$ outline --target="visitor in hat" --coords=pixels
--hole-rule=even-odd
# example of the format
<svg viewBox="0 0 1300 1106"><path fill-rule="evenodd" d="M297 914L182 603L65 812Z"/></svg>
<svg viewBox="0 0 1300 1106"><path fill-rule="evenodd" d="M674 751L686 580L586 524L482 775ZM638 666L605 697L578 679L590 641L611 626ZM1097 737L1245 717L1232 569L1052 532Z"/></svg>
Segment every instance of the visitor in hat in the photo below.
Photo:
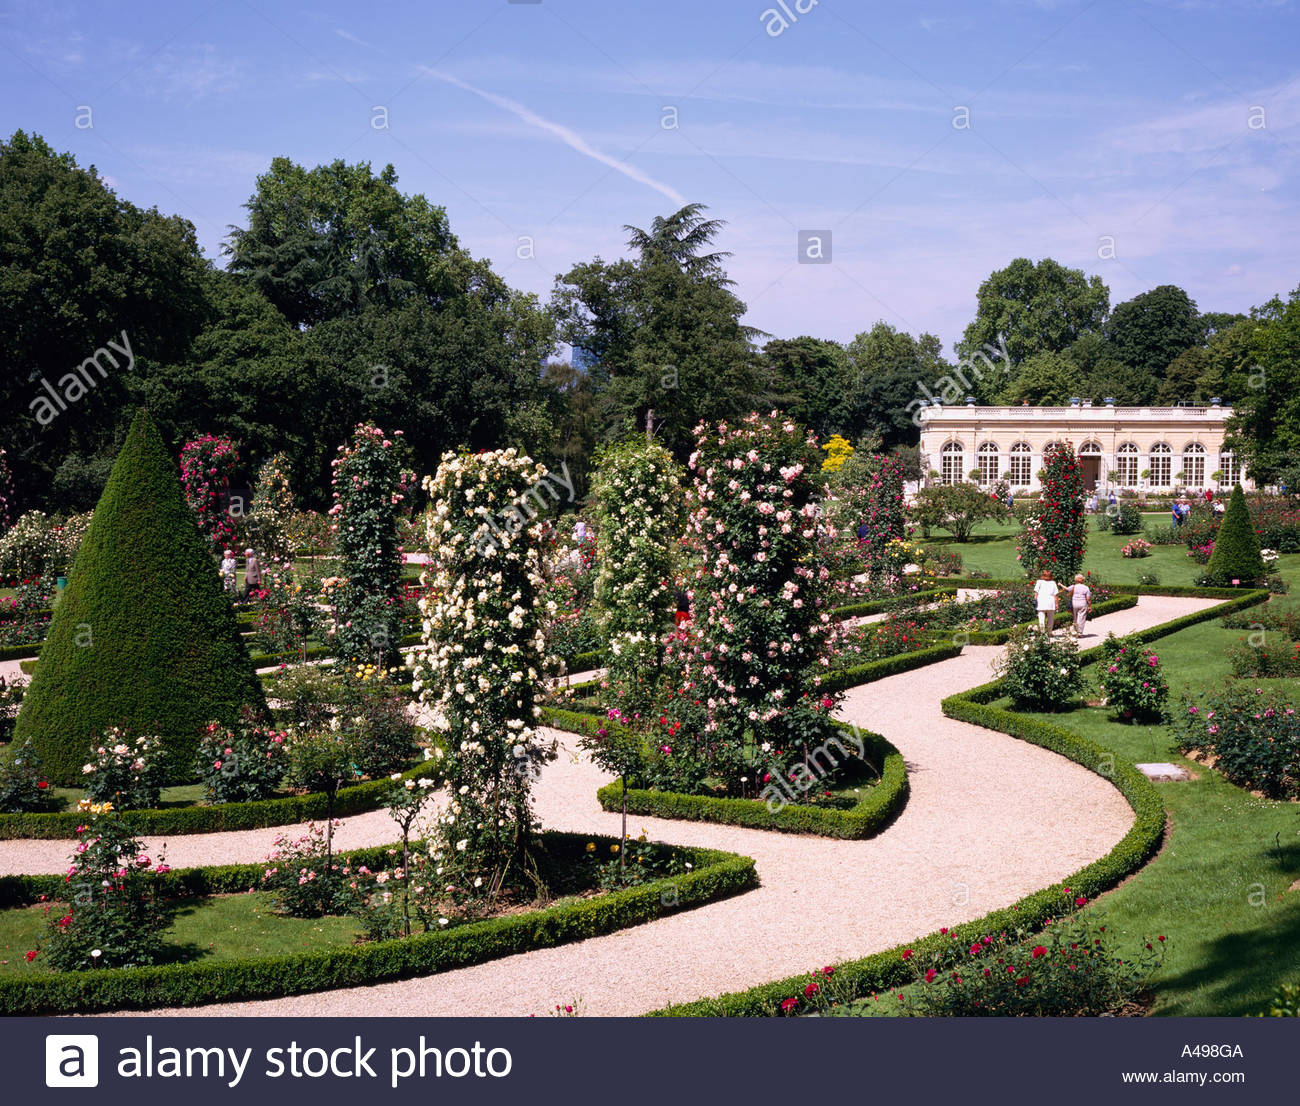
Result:
<svg viewBox="0 0 1300 1106"><path fill-rule="evenodd" d="M225 591L233 595L236 591L236 581L237 563L233 551L228 548L223 551L223 557L220 564L220 572Z"/></svg>

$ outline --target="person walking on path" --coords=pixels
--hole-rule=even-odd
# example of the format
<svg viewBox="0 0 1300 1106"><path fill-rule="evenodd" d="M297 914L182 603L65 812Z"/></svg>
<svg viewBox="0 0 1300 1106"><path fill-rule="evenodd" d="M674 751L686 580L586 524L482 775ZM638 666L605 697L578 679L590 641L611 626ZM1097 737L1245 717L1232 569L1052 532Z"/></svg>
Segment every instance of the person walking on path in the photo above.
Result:
<svg viewBox="0 0 1300 1106"><path fill-rule="evenodd" d="M236 580L237 564L232 549L225 549L220 566L220 572L225 590L232 595L236 592Z"/></svg>
<svg viewBox="0 0 1300 1106"><path fill-rule="evenodd" d="M1085 582L1085 576L1081 573L1077 573L1074 578L1074 583L1066 591L1070 598L1070 603L1073 616L1073 627L1076 635L1082 637L1088 616L1090 612L1091 590Z"/></svg>
<svg viewBox="0 0 1300 1106"><path fill-rule="evenodd" d="M253 591L261 587L262 572L260 562L254 549L250 547L246 549L245 580L244 597L247 599Z"/></svg>
<svg viewBox="0 0 1300 1106"><path fill-rule="evenodd" d="M1039 630L1050 635L1053 631L1058 595L1060 588L1052 577L1050 570L1044 569L1034 587Z"/></svg>

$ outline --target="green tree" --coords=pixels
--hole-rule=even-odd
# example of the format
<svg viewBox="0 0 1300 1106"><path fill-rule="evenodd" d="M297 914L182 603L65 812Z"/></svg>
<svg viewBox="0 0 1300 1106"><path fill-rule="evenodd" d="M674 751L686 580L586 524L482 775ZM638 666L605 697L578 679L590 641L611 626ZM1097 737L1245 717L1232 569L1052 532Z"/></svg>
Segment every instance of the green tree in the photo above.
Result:
<svg viewBox="0 0 1300 1106"><path fill-rule="evenodd" d="M1198 385L1199 393L1205 398L1218 397L1227 405L1234 406L1253 390L1253 376L1257 384L1255 341L1263 316L1241 319L1210 337L1206 348L1207 361Z"/></svg>
<svg viewBox="0 0 1300 1106"><path fill-rule="evenodd" d="M147 406L167 441L182 442L209 432L239 441L253 465L281 451L289 458L291 484L303 491L306 502L321 505L329 480L329 464L335 446L346 434L356 417L351 392L345 388L343 374L245 278L217 270L207 275L204 282L207 322L180 359L154 366L138 388L138 398Z"/></svg>
<svg viewBox="0 0 1300 1106"><path fill-rule="evenodd" d="M85 487L79 484L89 466L91 487L106 472L105 460L126 430L134 373L143 372L142 360L165 361L180 354L203 319L202 279L207 266L199 251L191 223L119 199L92 168L80 168L71 154L57 154L42 138L19 131L0 143L0 364L0 437L9 453L19 504L84 507ZM112 340L130 349L85 371L95 384L43 426L38 402L45 379L65 397L73 395L73 372ZM54 473L67 465L71 484L83 501L70 504L49 504Z"/></svg>
<svg viewBox="0 0 1300 1106"><path fill-rule="evenodd" d="M245 704L263 710L265 701L213 561L183 495L174 462L146 411L138 411L72 568L67 589L53 616L48 637L17 721L16 737L30 739L53 779L68 785L79 781L89 745L112 725L162 737L172 778L187 779L192 772L200 728L212 719L233 726Z"/></svg>
<svg viewBox="0 0 1300 1106"><path fill-rule="evenodd" d="M1101 333L1090 333L1082 336L1071 344L1065 355L1077 366L1080 378L1078 395L1098 403L1112 397L1118 406L1140 406L1151 402L1154 397L1156 382L1146 375L1117 360L1108 342Z"/></svg>
<svg viewBox="0 0 1300 1106"><path fill-rule="evenodd" d="M283 157L276 157L267 172L256 179L256 191L247 203L248 227L231 227L229 251L232 271L245 274L294 326L306 326L370 307L393 308L415 297L434 303L463 289L457 271L464 259L443 208L431 204L423 195L404 196L396 187L397 173L391 164L375 176L368 162L349 165L340 160L308 170Z"/></svg>
<svg viewBox="0 0 1300 1106"><path fill-rule="evenodd" d="M880 320L867 331L857 334L846 348L848 370L832 409L832 428L854 442L865 434L879 437L872 451L919 442L919 422L913 419L920 406L927 401L925 389L943 391L942 381L950 378L952 368L942 356L942 343L934 334L924 333L917 338Z"/></svg>
<svg viewBox="0 0 1300 1106"><path fill-rule="evenodd" d="M1246 388L1234 401L1234 415L1229 426L1247 468L1257 482L1267 482L1294 463L1294 458L1300 455L1300 288L1296 288L1285 303L1276 298L1254 312L1256 321L1249 347L1251 365Z"/></svg>
<svg viewBox="0 0 1300 1106"><path fill-rule="evenodd" d="M506 443L548 453L553 446L554 399L545 385L541 365L552 347L552 323L530 297L512 291L485 266L475 263L478 273L464 293L437 306L413 300L393 309L366 308L359 314L320 322L306 338L315 360L335 366L341 391L338 413L345 421L328 424L334 439L347 434L356 418L366 418L403 432L417 470L434 471L443 453L460 448L483 449Z"/></svg>
<svg viewBox="0 0 1300 1106"><path fill-rule="evenodd" d="M302 427L311 445L288 449L297 486L318 489L326 483L329 452L360 419L402 430L420 468L431 472L447 449L488 448L505 442L546 455L555 446L553 426L560 407L558 397L545 387L540 368L554 348L554 322L532 296L512 291L487 263L470 257L452 233L444 211L419 194L403 195L391 164L376 176L368 163L349 165L341 161L307 170L285 158L276 158L248 202L249 224L231 231L231 269L253 293L275 307L295 348L288 365L293 385L285 391L301 412L278 425ZM256 456L265 456L253 436L239 435ZM221 333L223 347L237 346L238 335ZM271 343L282 359L281 333Z"/></svg>
<svg viewBox="0 0 1300 1106"><path fill-rule="evenodd" d="M1206 577L1216 586L1257 586L1264 578L1266 571L1261 555L1259 542L1241 486L1237 484L1234 488L1214 542L1214 548L1207 566Z"/></svg>
<svg viewBox="0 0 1300 1106"><path fill-rule="evenodd" d="M1082 378L1077 366L1067 353L1040 352L1026 358L1015 375L999 395L999 402L1008 405L1018 405L1026 402L1033 406L1042 405L1060 405L1081 394Z"/></svg>
<svg viewBox="0 0 1300 1106"><path fill-rule="evenodd" d="M1172 405L1181 401L1194 402L1202 399L1201 383L1209 369L1210 355L1208 350L1201 346L1189 346L1176 356L1167 367L1157 389L1156 398L1159 404Z"/></svg>
<svg viewBox="0 0 1300 1106"><path fill-rule="evenodd" d="M772 339L764 346L763 353L768 376L767 387L773 393L776 406L824 438L839 430L836 414L848 374L848 360L844 347L835 342L807 336L791 339Z"/></svg>
<svg viewBox="0 0 1300 1106"><path fill-rule="evenodd" d="M1048 257L1036 263L1026 258L1016 258L1005 268L994 272L978 288L976 317L967 327L957 349L962 358L970 358L983 349L1004 347L1012 366L1018 366L1035 353L1061 353L1082 335L1100 331L1109 309L1109 291L1099 276L1087 277L1082 270L1068 268ZM985 399L1003 383L997 380L977 382L976 394Z"/></svg>
<svg viewBox="0 0 1300 1106"><path fill-rule="evenodd" d="M693 450L692 428L699 422L730 418L753 406L763 389L758 356L751 344L757 333L739 323L746 306L733 294L721 264L727 253L706 250L724 224L704 217L704 205L689 204L667 217L656 217L648 231L626 226L635 259L606 264L599 259L576 266L558 279L551 306L560 324L560 336L595 362L591 377L598 384L605 437L614 436L629 424L643 428L648 411L654 410L657 438L681 461Z"/></svg>
<svg viewBox="0 0 1300 1106"><path fill-rule="evenodd" d="M1161 285L1115 307L1106 325L1106 333L1111 352L1120 362L1158 382L1164 379L1167 366L1187 348L1201 344L1205 329L1195 303L1182 288L1172 285Z"/></svg>

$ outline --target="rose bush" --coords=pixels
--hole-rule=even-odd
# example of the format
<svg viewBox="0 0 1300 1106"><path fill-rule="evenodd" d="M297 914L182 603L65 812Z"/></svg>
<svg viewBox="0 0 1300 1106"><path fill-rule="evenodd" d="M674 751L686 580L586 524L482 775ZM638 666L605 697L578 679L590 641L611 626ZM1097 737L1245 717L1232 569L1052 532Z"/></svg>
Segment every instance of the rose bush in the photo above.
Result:
<svg viewBox="0 0 1300 1106"><path fill-rule="evenodd" d="M695 635L677 642L673 653L681 665L676 688L705 704L702 732L687 734L732 792L753 790L756 766L778 747L793 765L829 735L829 713L835 698L819 693L819 682L829 663L829 647L834 631L829 612L830 574L818 561L818 497L821 489L816 440L776 412L767 417L752 413L739 423L697 427L688 531L701 550L702 563L695 590Z"/></svg>
<svg viewBox="0 0 1300 1106"><path fill-rule="evenodd" d="M432 845L452 883L498 891L506 879L523 879L534 828L530 785L543 764L555 757L554 745L538 732L537 690L544 673L558 668L546 653L541 545L543 534L532 499L548 471L514 449L473 454L445 454L436 474L424 482L433 504L426 517L430 562L424 578L431 591L423 601L423 640L413 659L413 690L437 715L443 730L443 767L448 799L436 823Z"/></svg>
<svg viewBox="0 0 1300 1106"><path fill-rule="evenodd" d="M84 785L92 800L112 803L116 809L149 809L157 807L162 786L168 776L162 739L156 736L132 736L121 728L111 727L103 733L101 740L91 747L89 760L82 769Z"/></svg>
<svg viewBox="0 0 1300 1106"><path fill-rule="evenodd" d="M1162 721L1166 710L1169 687L1161 669L1159 656L1134 637L1118 638L1111 632L1102 644L1102 655L1098 668L1098 688L1104 704L1112 708L1122 722L1153 724Z"/></svg>
<svg viewBox="0 0 1300 1106"><path fill-rule="evenodd" d="M164 950L160 935L169 922L157 895L155 874L170 870L161 857L156 862L123 824L111 803L93 803L86 799L80 806L89 816L89 823L77 829L78 842L65 877L68 901L49 913L49 928L41 947L53 968L64 971L141 966L158 963Z"/></svg>
<svg viewBox="0 0 1300 1106"><path fill-rule="evenodd" d="M6 760L0 760L0 813L16 813L42 811L49 808L50 786L43 772L40 760L28 741L24 741Z"/></svg>
<svg viewBox="0 0 1300 1106"><path fill-rule="evenodd" d="M250 708L244 707L238 727L225 727L215 722L209 723L200 738L197 759L197 772L207 800L214 803L253 801L269 798L276 793L287 770L289 734L287 730L277 729L262 720Z"/></svg>
<svg viewBox="0 0 1300 1106"><path fill-rule="evenodd" d="M1017 558L1028 577L1037 577L1046 567L1058 578L1071 576L1079 571L1085 553L1087 522L1084 513L1084 496L1082 467L1071 446L1065 443L1050 443L1044 450L1040 479L1042 486L1041 497L1022 521L1022 529L1017 542Z"/></svg>
<svg viewBox="0 0 1300 1106"><path fill-rule="evenodd" d="M180 458L181 481L187 501L195 513L200 531L208 540L214 552L220 552L236 540L236 528L229 509L229 491L231 477L239 459L235 445L229 438L205 435L184 443Z"/></svg>
<svg viewBox="0 0 1300 1106"><path fill-rule="evenodd" d="M663 639L675 608L675 549L684 527L684 506L679 469L668 450L639 436L607 448L599 456L590 494L600 541L593 597L597 625L607 645L608 678L617 702L627 711L646 711L658 692Z"/></svg>
<svg viewBox="0 0 1300 1106"><path fill-rule="evenodd" d="M1173 718L1180 750L1212 759L1213 767L1234 784L1259 791L1269 798L1300 799L1300 716L1284 693L1238 684L1231 684L1184 697Z"/></svg>
<svg viewBox="0 0 1300 1106"><path fill-rule="evenodd" d="M350 441L341 446L337 457L332 461L333 517L344 582L336 593L335 625L337 654L346 661L372 661L386 668L400 661L401 607L399 596L400 567L398 513L413 478L403 467L398 446L402 431L397 431L390 437L372 423L357 425Z"/></svg>
<svg viewBox="0 0 1300 1106"><path fill-rule="evenodd" d="M294 511L294 500L289 480L289 464L286 454L277 453L263 463L259 469L250 510L246 523L247 540L261 555L265 561L287 562L292 560L294 548L289 529Z"/></svg>
<svg viewBox="0 0 1300 1106"><path fill-rule="evenodd" d="M1056 636L1042 633L1031 627L1024 627L1013 632L997 667L998 674L1003 680L1003 690L1018 708L1047 711L1059 711L1069 709L1083 686L1076 639L1070 634Z"/></svg>

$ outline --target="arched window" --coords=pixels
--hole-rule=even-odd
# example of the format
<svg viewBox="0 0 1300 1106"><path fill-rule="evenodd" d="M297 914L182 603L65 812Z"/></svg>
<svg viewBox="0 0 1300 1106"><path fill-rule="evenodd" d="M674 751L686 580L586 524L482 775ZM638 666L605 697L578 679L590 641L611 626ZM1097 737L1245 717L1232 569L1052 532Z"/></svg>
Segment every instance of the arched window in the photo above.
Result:
<svg viewBox="0 0 1300 1106"><path fill-rule="evenodd" d="M1206 451L1201 444L1193 442L1186 445L1183 454L1182 461L1185 485L1194 488L1204 487L1206 473L1205 469Z"/></svg>
<svg viewBox="0 0 1300 1106"><path fill-rule="evenodd" d="M1150 478L1153 487L1162 488L1170 486L1172 475L1171 463L1172 459L1171 447L1166 443L1161 442L1155 444L1151 447L1149 464Z"/></svg>
<svg viewBox="0 0 1300 1106"><path fill-rule="evenodd" d="M1220 453L1219 458L1219 469L1222 474L1221 484L1226 487L1231 488L1241 481L1242 477L1241 467L1232 451L1228 450Z"/></svg>
<svg viewBox="0 0 1300 1106"><path fill-rule="evenodd" d="M1133 442L1127 442L1120 445L1116 454L1115 481L1122 486L1137 486L1139 477L1139 449Z"/></svg>
<svg viewBox="0 0 1300 1106"><path fill-rule="evenodd" d="M1000 474L999 450L997 444L990 442L985 442L979 446L977 453L977 466L980 472L979 483L983 486L988 486L997 481Z"/></svg>
<svg viewBox="0 0 1300 1106"><path fill-rule="evenodd" d="M1027 487L1031 482L1032 455L1031 447L1026 443L1020 442L1011 446L1007 476L1010 484L1017 487Z"/></svg>
<svg viewBox="0 0 1300 1106"><path fill-rule="evenodd" d="M949 442L943 446L941 453L941 479L943 484L950 485L962 483L965 476L963 469L964 450L960 442Z"/></svg>

